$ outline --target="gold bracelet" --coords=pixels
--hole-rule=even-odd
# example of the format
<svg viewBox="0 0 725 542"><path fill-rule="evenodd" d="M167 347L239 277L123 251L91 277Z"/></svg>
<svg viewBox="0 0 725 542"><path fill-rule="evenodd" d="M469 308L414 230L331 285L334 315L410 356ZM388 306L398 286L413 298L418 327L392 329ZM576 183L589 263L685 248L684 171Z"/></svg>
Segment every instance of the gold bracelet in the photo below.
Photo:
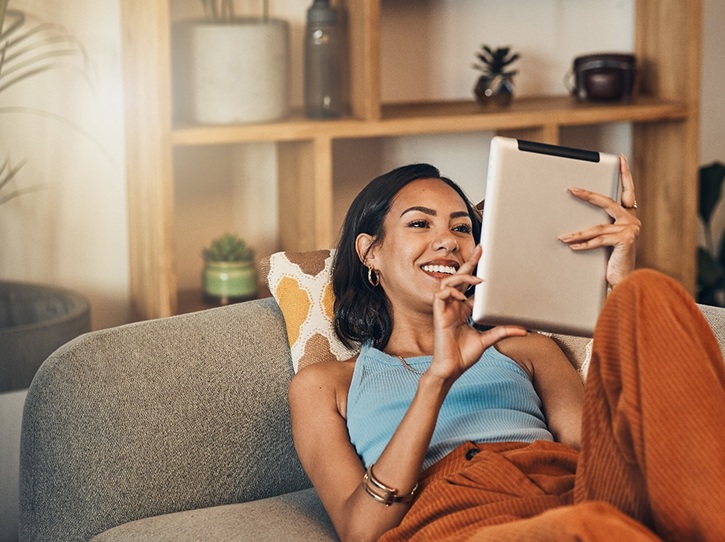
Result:
<svg viewBox="0 0 725 542"><path fill-rule="evenodd" d="M386 506L389 506L396 502L405 503L410 503L413 499L414 494L418 487L417 482L413 489L407 494L399 495L397 489L389 487L380 482L374 475L372 470L373 463L368 468L363 478L362 485L368 495Z"/></svg>

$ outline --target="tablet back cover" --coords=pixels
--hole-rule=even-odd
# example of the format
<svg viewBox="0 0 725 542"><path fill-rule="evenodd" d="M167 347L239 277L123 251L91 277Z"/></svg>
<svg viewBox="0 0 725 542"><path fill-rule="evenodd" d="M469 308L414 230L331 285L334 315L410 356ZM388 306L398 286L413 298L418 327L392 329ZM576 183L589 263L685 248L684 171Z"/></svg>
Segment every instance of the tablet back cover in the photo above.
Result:
<svg viewBox="0 0 725 542"><path fill-rule="evenodd" d="M483 253L476 274L484 281L475 288L473 318L477 323L486 325L515 324L534 330L590 337L607 294L606 267L610 249L605 247L577 253L557 239L561 235L613 221L606 212L574 197L567 188L578 187L601 193L619 201L619 159L615 155L530 142L497 136L492 139L488 171L481 239Z"/></svg>

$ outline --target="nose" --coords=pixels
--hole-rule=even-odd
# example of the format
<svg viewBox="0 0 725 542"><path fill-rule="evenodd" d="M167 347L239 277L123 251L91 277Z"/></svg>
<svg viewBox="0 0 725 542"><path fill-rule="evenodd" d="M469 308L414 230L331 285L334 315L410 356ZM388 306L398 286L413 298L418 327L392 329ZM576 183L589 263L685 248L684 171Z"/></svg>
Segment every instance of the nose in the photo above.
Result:
<svg viewBox="0 0 725 542"><path fill-rule="evenodd" d="M458 250L459 246L458 241L453 233L449 230L445 230L438 235L435 240L433 246L434 250L444 250L448 253L454 253Z"/></svg>

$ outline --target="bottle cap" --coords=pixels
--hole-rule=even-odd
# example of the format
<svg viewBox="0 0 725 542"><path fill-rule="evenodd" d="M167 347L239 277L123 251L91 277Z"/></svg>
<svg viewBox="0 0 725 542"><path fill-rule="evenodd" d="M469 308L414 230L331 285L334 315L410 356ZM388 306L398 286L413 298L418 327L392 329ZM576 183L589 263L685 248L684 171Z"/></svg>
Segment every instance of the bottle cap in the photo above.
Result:
<svg viewBox="0 0 725 542"><path fill-rule="evenodd" d="M311 23L334 24L337 22L337 10L331 6L329 0L314 0L313 5L307 10L307 22Z"/></svg>

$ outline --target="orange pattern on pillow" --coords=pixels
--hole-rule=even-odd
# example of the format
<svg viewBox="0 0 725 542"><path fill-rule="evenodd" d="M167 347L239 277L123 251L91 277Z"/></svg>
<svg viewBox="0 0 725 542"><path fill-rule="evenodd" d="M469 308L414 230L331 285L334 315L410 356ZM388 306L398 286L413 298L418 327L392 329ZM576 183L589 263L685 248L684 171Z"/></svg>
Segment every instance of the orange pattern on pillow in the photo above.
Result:
<svg viewBox="0 0 725 542"><path fill-rule="evenodd" d="M289 342L293 344L297 341L300 335L301 328L309 313L311 302L308 292L301 288L296 280L289 277L283 276L279 282L277 289L279 306L285 316L285 320Z"/></svg>

